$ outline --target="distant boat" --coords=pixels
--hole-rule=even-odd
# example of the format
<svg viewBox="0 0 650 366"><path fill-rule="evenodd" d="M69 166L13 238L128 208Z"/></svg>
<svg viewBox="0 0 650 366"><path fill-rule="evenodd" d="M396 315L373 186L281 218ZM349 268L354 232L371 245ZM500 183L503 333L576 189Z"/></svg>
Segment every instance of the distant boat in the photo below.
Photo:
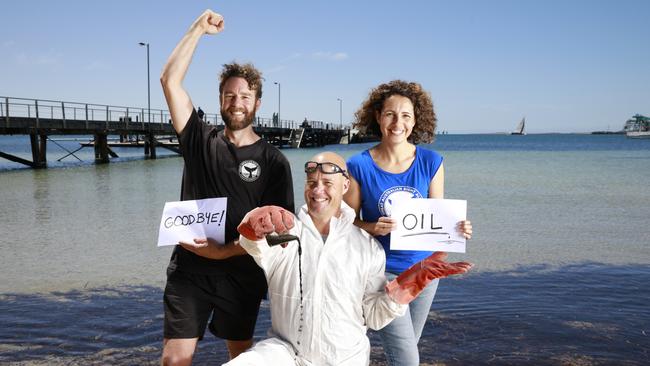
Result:
<svg viewBox="0 0 650 366"><path fill-rule="evenodd" d="M625 124L624 129L626 132L626 136L630 138L650 138L650 118L639 114L635 114L632 118L627 120Z"/></svg>
<svg viewBox="0 0 650 366"><path fill-rule="evenodd" d="M515 130L511 132L511 135L525 135L525 118L524 116L517 126Z"/></svg>

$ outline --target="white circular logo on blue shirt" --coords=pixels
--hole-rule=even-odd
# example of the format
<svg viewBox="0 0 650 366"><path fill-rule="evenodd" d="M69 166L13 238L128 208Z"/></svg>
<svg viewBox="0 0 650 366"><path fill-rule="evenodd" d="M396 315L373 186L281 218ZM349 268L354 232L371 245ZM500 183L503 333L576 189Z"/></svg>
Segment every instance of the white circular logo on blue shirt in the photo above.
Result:
<svg viewBox="0 0 650 366"><path fill-rule="evenodd" d="M406 186L394 186L384 191L381 196L378 202L378 208L381 216L390 216L391 214L393 205L397 202L408 199L419 198L423 198L423 197L418 190L412 187Z"/></svg>

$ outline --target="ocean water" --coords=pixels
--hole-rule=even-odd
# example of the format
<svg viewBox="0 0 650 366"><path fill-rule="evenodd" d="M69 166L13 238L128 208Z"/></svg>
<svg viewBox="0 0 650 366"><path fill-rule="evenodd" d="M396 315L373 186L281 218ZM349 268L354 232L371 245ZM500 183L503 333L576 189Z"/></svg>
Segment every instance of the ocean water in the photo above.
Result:
<svg viewBox="0 0 650 366"><path fill-rule="evenodd" d="M446 198L468 199L468 217L473 223L475 234L465 254L452 254L452 259L476 263L470 275L442 281L419 347L423 364L563 364L586 365L613 364L646 365L650 350L650 189L650 141L631 140L619 135L574 135L552 134L520 136L498 135L441 135L430 147L445 155ZM82 161L69 157L60 162L55 161L79 146L77 141L56 141L64 147L48 142L48 170L34 170L0 159L0 243L3 274L0 284L0 364L157 364L162 342L162 289L171 248L155 247L158 225L164 202L179 198L182 160L170 153L157 160L142 160L142 150L130 149L115 150L121 157L106 165L92 165L92 149L86 148L77 153ZM373 144L327 146L319 149L283 149L292 166L297 204L302 204L303 162L320 151L333 150L347 158ZM207 335L198 350L196 364L218 364L228 358L223 342ZM27 138L0 136L0 151L30 158ZM255 338L263 338L270 324L268 305L263 303ZM373 365L384 363L377 335L371 332Z"/></svg>

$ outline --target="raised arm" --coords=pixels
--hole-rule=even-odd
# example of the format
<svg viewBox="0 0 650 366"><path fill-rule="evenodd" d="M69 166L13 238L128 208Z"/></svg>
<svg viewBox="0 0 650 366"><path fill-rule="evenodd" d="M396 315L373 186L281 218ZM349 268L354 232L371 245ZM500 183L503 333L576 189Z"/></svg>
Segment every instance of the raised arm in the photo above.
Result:
<svg viewBox="0 0 650 366"><path fill-rule="evenodd" d="M224 26L224 21L222 16L210 10L207 10L197 18L173 51L163 69L160 79L171 116L173 126L176 132L180 134L184 128L192 112L193 106L189 95L183 87L182 83L190 64L199 40L204 34L215 34L221 32Z"/></svg>
<svg viewBox="0 0 650 366"><path fill-rule="evenodd" d="M266 235L273 233L281 234L286 234L295 226L294 217L292 213L278 206L263 206L255 209L246 214L237 229L240 234L240 239L239 244L256 262L267 274L273 263L274 257L278 255L278 247L270 248L265 239Z"/></svg>
<svg viewBox="0 0 650 366"><path fill-rule="evenodd" d="M212 259L225 259L233 256L242 255L247 253L254 257L260 266L263 266L258 260L263 254L262 252L264 248L258 247L260 240L264 239L266 234L275 233L285 233L294 226L293 214L283 208L276 206L264 206L253 210L246 215L237 229L243 235L240 237L239 246L235 241L220 245L211 239L205 238L200 238L196 239L192 242L178 242L184 248L198 255ZM267 247L265 240L262 246Z"/></svg>

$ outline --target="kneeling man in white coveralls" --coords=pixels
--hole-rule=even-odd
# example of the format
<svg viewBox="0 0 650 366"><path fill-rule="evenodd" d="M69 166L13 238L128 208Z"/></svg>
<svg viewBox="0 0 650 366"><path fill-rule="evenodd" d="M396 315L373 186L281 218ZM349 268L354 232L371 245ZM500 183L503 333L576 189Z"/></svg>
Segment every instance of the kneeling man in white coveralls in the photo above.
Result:
<svg viewBox="0 0 650 366"><path fill-rule="evenodd" d="M305 164L306 179L304 194L306 203L298 214L299 221L289 212L277 206L260 207L247 214L238 229L241 234L240 244L264 271L268 282L272 327L269 332L272 338L261 341L225 365L369 365L370 343L366 334L367 328L380 329L405 312L408 304L432 279L467 272L471 266L468 262L448 263L444 261L444 253L436 253L416 265L388 284L384 275L385 255L381 246L366 232L353 225L356 213L341 200L350 185L344 159L337 154L326 152L317 155ZM269 246L273 237L265 238L270 233L291 234L298 238L281 245Z"/></svg>

